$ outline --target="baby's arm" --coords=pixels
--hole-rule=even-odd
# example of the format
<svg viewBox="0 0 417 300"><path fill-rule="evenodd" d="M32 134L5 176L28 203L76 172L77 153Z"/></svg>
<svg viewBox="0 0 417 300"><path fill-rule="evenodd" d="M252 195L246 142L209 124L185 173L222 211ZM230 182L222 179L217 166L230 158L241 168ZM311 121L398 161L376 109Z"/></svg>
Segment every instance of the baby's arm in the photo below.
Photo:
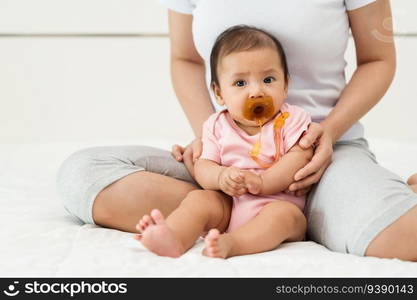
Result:
<svg viewBox="0 0 417 300"><path fill-rule="evenodd" d="M222 166L213 161L205 159L198 159L194 166L195 177L197 182L205 189L216 190L220 190L227 194L231 196L239 196L248 192L245 186L244 177L242 170L233 166L227 167Z"/></svg>
<svg viewBox="0 0 417 300"><path fill-rule="evenodd" d="M245 175L245 180L248 185L253 184L253 188L248 187L249 191L256 194L273 194L283 192L295 180L293 180L295 173L307 164L311 159L313 155L313 149L311 148L305 150L296 144L283 156L282 156L280 160L259 175L259 176L253 173ZM257 176L260 180L255 179Z"/></svg>
<svg viewBox="0 0 417 300"><path fill-rule="evenodd" d="M216 190L220 190L218 178L220 174L225 167L222 166L211 160L205 159L198 159L194 165L194 172L196 181L205 189Z"/></svg>

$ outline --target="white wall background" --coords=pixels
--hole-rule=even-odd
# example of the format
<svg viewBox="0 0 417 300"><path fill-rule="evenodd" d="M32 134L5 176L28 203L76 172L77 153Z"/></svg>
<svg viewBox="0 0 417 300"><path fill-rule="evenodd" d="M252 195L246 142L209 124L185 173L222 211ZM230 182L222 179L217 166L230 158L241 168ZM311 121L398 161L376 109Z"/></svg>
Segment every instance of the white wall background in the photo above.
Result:
<svg viewBox="0 0 417 300"><path fill-rule="evenodd" d="M182 142L192 138L192 132L178 103L172 89L169 76L169 43L167 33L166 9L155 0L0 0L0 143L29 142L86 141L112 139L147 140L151 137L164 138L178 137ZM417 0L392 0L398 57L397 75L391 88L382 101L362 120L366 127L367 137L417 140L417 36ZM351 40L346 56L349 63L347 75L351 74L355 65L354 50Z"/></svg>

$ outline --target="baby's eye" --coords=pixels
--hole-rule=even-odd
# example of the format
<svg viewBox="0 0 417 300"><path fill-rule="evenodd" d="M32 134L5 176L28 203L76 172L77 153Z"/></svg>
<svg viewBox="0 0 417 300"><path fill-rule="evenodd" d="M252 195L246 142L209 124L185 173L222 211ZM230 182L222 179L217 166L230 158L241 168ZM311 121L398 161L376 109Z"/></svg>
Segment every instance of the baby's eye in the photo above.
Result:
<svg viewBox="0 0 417 300"><path fill-rule="evenodd" d="M271 76L268 77L267 76L264 80L264 83L270 83L275 80L275 78Z"/></svg>
<svg viewBox="0 0 417 300"><path fill-rule="evenodd" d="M241 80L239 80L235 82L234 85L240 87L244 86L245 85L245 81Z"/></svg>

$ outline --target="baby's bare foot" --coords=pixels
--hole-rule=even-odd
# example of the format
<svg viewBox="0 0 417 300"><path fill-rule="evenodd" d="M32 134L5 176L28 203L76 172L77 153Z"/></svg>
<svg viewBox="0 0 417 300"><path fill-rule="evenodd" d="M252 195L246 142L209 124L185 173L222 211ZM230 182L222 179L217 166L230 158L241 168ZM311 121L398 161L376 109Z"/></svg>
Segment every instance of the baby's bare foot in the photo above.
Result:
<svg viewBox="0 0 417 300"><path fill-rule="evenodd" d="M211 257L222 258L226 258L229 256L232 245L232 241L227 234L220 234L217 229L211 229L205 238L204 242L206 246L203 251L203 255Z"/></svg>
<svg viewBox="0 0 417 300"><path fill-rule="evenodd" d="M144 215L135 227L143 234L134 236L135 238L141 242L147 249L156 254L162 256L174 257L178 257L182 255L184 251L183 247L179 241L176 238L171 230L167 225L165 221L164 217L160 211L156 209L152 210L150 217L149 215Z"/></svg>

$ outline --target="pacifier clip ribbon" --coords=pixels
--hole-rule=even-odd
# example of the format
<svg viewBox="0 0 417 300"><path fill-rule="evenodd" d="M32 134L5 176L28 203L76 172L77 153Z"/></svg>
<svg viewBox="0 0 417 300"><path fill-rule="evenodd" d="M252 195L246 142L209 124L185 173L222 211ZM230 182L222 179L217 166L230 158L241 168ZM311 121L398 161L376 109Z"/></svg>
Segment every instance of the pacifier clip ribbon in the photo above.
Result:
<svg viewBox="0 0 417 300"><path fill-rule="evenodd" d="M276 152L273 162L267 163L263 162L259 157L262 147L262 130L260 131L259 139L253 146L253 147L249 153L250 157L262 168L268 168L281 158L280 151L281 129L285 124L286 119L290 116L288 112L280 112L279 116L275 118L274 123L274 140ZM252 121L256 121L261 128L262 128L263 121L268 119L272 116L274 111L274 107L273 102L271 97L264 97L262 98L252 99L248 99L245 104L243 114L245 118Z"/></svg>

